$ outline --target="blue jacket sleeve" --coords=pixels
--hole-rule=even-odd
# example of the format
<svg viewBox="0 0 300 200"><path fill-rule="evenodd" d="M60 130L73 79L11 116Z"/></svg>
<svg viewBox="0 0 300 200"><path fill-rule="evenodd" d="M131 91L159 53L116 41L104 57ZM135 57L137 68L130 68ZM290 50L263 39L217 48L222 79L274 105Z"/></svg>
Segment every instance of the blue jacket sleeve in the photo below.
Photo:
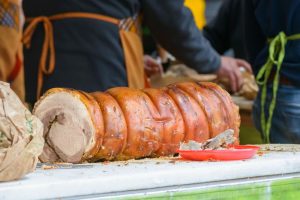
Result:
<svg viewBox="0 0 300 200"><path fill-rule="evenodd" d="M155 39L167 50L184 63L200 73L212 73L218 70L220 66L220 56L211 46L209 42L205 39L201 32L196 26L191 11L183 6L184 2L183 0L142 0L142 6L145 23L150 29Z"/></svg>

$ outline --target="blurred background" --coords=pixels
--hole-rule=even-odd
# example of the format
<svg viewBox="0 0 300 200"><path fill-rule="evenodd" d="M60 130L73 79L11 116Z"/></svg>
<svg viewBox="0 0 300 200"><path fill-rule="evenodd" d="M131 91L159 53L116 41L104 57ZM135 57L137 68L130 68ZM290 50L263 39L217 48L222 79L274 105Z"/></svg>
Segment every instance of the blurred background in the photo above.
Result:
<svg viewBox="0 0 300 200"><path fill-rule="evenodd" d="M239 106L241 118L240 140L241 144L258 144L262 143L259 132L255 128L252 122L252 106L258 90L253 74L243 73L244 83L242 90L237 93L232 93L230 90L229 84L227 80L220 80L213 74L199 74L194 70L180 62L174 57L159 46L152 37L148 27L143 27L144 36L143 38L145 53L157 58L163 65L163 73L159 75L155 75L151 77L151 85L154 87L161 87L176 82L187 81L191 80L196 81L211 81L219 84L231 94L235 103ZM222 4L222 0L185 0L185 6L189 8L193 15L198 28L202 30L205 25L211 24L217 15ZM235 57L233 49L228 49L223 54L227 56Z"/></svg>

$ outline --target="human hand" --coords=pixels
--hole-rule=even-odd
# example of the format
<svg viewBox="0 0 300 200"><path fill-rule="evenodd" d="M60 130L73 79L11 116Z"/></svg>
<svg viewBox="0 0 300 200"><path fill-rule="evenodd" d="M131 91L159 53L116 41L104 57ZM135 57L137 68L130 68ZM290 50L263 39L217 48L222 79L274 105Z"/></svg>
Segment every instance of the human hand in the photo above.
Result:
<svg viewBox="0 0 300 200"><path fill-rule="evenodd" d="M237 92L241 87L243 83L243 78L240 69L241 67L245 68L248 72L252 73L252 70L250 64L244 60L240 59L230 58L232 57L221 56L221 65L219 69L216 73L219 79L227 79L229 82L232 92Z"/></svg>
<svg viewBox="0 0 300 200"><path fill-rule="evenodd" d="M163 72L163 68L161 64L156 61L155 59L148 55L144 55L144 65L145 71L147 76L150 77L156 74L161 73Z"/></svg>

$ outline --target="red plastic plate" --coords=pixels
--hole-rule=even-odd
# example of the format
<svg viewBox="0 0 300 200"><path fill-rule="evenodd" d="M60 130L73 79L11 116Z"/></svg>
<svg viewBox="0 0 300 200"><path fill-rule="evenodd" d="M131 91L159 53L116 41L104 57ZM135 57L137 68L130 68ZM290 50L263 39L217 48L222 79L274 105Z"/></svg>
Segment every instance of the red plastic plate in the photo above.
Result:
<svg viewBox="0 0 300 200"><path fill-rule="evenodd" d="M177 151L183 159L190 160L200 161L211 160L220 161L241 160L248 159L252 157L256 154L259 149L259 147L258 146L250 145L238 145L231 148L222 150L179 150Z"/></svg>

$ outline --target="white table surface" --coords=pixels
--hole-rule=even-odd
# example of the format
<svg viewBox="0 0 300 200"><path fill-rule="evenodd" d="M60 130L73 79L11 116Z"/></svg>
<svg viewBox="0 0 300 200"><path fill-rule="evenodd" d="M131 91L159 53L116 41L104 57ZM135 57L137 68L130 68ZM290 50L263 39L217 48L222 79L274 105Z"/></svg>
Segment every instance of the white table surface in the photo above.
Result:
<svg viewBox="0 0 300 200"><path fill-rule="evenodd" d="M300 172L300 152L295 153L289 152L271 152L260 156L256 155L253 159L242 161L210 162L198 162L169 159L153 159L133 160L126 162L116 162L100 163L80 165L63 165L59 168L46 170L42 168L38 168L35 172L28 175L21 180L12 182L0 183L0 199L44 199L69 197L69 198L88 195L98 195L135 190L141 190L191 184L208 183L228 180L241 179L245 179L253 177L257 177L288 174Z"/></svg>

